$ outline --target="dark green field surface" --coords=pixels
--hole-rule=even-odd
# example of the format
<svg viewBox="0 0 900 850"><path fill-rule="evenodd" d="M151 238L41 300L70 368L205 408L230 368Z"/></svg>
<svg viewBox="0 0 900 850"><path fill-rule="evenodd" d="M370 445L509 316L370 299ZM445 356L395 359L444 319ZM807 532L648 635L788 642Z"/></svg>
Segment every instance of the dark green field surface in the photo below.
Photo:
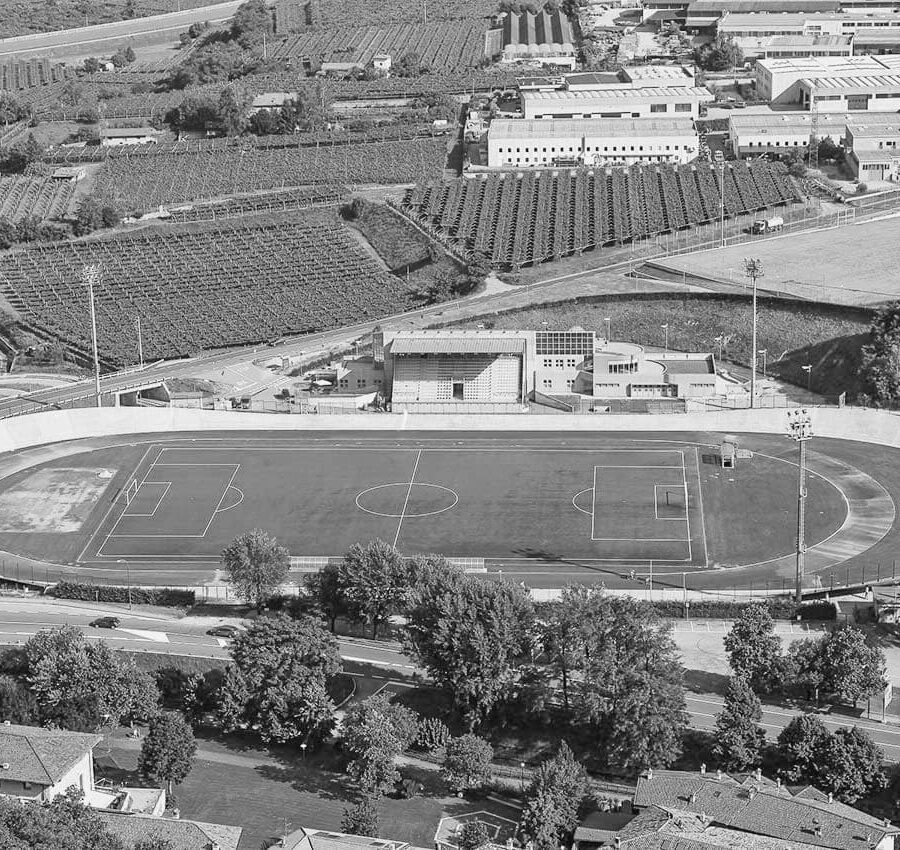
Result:
<svg viewBox="0 0 900 850"><path fill-rule="evenodd" d="M561 577L609 579L648 571L692 574L692 585L735 583L738 573L759 581L768 577L765 562L793 552L796 518L796 446L784 437L747 435L740 444L754 453L731 471L720 467L717 434L340 434L266 435L237 433L214 436L161 435L130 443L69 455L3 480L0 500L33 490L33 476L55 469L83 471L84 481L48 495L48 512L72 518L87 517L75 532L34 531L34 523L15 516L0 517L0 548L19 555L79 566L92 578L115 578L127 568L143 582L183 584L210 579L220 553L234 535L254 527L267 528L296 556L338 556L356 542L379 536L407 553L438 552L457 558L485 558L488 570L526 576L532 585L558 586ZM866 471L891 493L900 491L898 453L843 441L815 440L810 454L813 472L819 452ZM809 480L807 539L810 547L834 534L848 516L845 495L829 478L813 473ZM888 561L893 530L865 556ZM108 475L99 497L91 479ZM739 565L743 570L716 570Z"/></svg>

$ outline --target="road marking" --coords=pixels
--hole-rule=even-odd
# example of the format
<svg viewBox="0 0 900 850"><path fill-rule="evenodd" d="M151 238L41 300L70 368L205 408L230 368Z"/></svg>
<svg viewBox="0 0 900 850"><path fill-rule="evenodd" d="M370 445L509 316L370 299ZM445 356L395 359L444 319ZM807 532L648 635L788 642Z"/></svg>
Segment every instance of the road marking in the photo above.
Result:
<svg viewBox="0 0 900 850"><path fill-rule="evenodd" d="M127 633L151 641L161 643L168 643L169 639L167 634L163 632L147 630L133 629L119 627L115 631Z"/></svg>
<svg viewBox="0 0 900 850"><path fill-rule="evenodd" d="M423 450L419 449L417 453L414 466L399 520L394 540L392 545L396 548L399 538L402 525L406 512L414 483L417 470Z"/></svg>

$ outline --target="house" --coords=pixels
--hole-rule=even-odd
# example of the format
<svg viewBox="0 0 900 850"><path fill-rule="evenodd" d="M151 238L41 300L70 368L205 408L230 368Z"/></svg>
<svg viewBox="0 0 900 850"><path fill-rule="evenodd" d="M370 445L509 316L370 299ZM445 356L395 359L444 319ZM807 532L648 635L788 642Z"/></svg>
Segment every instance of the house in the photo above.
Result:
<svg viewBox="0 0 900 850"><path fill-rule="evenodd" d="M374 838L320 830L301 828L284 837L281 842L275 845L280 850L364 850L405 850L410 846L405 842Z"/></svg>
<svg viewBox="0 0 900 850"><path fill-rule="evenodd" d="M237 850L243 830L238 827L180 819L163 818L137 814L103 811L98 814L106 829L119 838L126 847L131 847L139 841L153 841L168 842L172 850Z"/></svg>
<svg viewBox="0 0 900 850"><path fill-rule="evenodd" d="M372 66L374 71L385 75L389 73L392 65L392 59L389 54L379 53L373 56L372 61Z"/></svg>
<svg viewBox="0 0 900 850"><path fill-rule="evenodd" d="M106 147L154 143L158 143L157 132L149 127L118 127L114 128L100 128L100 145Z"/></svg>
<svg viewBox="0 0 900 850"><path fill-rule="evenodd" d="M86 175L86 170L80 166L62 166L54 170L51 174L51 179L66 182L80 182Z"/></svg>
<svg viewBox="0 0 900 850"><path fill-rule="evenodd" d="M262 110L269 109L279 110L287 102L297 97L296 93L290 92L267 92L256 96L253 101L249 113L252 115Z"/></svg>
<svg viewBox="0 0 900 850"><path fill-rule="evenodd" d="M589 840L577 844L580 850L592 847L616 847L622 850L662 850L669 847L681 850L712 850L716 848L752 847L756 850L812 850L817 847L832 850L892 850L899 829L886 820L881 820L837 801L811 786L791 788L762 776L761 772L729 775L719 771L710 774L702 766L700 771L649 770L639 778L632 805L633 816L610 837L607 830L595 830L583 836Z"/></svg>
<svg viewBox="0 0 900 850"><path fill-rule="evenodd" d="M3 723L0 727L0 794L29 800L48 801L74 787L87 795L94 787L93 751L103 738L98 735Z"/></svg>

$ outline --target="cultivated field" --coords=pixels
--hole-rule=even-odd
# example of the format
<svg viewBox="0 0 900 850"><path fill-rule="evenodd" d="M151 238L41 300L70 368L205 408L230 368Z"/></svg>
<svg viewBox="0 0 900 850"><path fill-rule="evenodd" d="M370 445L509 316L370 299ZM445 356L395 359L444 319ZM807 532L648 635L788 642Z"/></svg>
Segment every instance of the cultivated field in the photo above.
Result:
<svg viewBox="0 0 900 850"><path fill-rule="evenodd" d="M277 31L281 34L310 27L323 28L350 26L392 25L401 22L422 22L423 6L420 0L340 0L275 0L275 15ZM429 21L453 19L468 19L487 18L496 12L498 7L496 0L443 0L443 2L428 4L427 13Z"/></svg>
<svg viewBox="0 0 900 850"><path fill-rule="evenodd" d="M102 281L96 288L100 354L112 362L137 362L134 318L141 318L144 356L148 359L186 354L197 350L266 340L291 332L309 332L352 324L409 309L415 301L401 280L382 271L343 226L329 217L293 214L291 220L253 226L210 226L197 232L155 233L114 239L81 241L7 252L0 259L0 283L4 294L30 324L86 350L90 339L90 325L80 271L85 264L98 264L102 270Z"/></svg>
<svg viewBox="0 0 900 850"><path fill-rule="evenodd" d="M751 255L762 260L765 277L760 280L760 286L812 300L859 306L877 305L900 297L900 276L898 272L900 222L895 218L885 220L769 239L752 244L708 251L654 262L676 270L746 283L743 273L743 259Z"/></svg>
<svg viewBox="0 0 900 850"><path fill-rule="evenodd" d="M460 248L484 253L497 268L517 268L593 249L606 244L648 237L715 220L719 218L722 194L721 179L713 166L701 164L694 166L660 166L512 172L415 186L405 197L401 208L411 217L433 229L436 236ZM724 192L725 215L732 216L796 200L796 189L783 170L766 164L737 162L725 169Z"/></svg>

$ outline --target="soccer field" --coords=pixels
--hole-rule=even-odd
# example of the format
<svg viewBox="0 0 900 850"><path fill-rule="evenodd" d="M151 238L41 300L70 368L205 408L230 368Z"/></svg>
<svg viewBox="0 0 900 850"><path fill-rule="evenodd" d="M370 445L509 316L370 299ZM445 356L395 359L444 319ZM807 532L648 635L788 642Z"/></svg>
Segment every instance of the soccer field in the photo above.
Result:
<svg viewBox="0 0 900 850"><path fill-rule="evenodd" d="M2 481L0 507L26 498L43 509L39 522L31 512L0 511L0 550L65 565L65 573L113 581L127 573L142 583L185 584L219 580L219 554L235 536L254 527L268 530L292 553L294 570L314 569L357 543L380 537L406 554L439 553L473 567L538 581L604 580L652 571L715 576L718 567L757 565L759 574L780 575L795 546L797 484L796 447L782 437L743 437L740 445L753 456L740 458L735 469L723 469L716 435L645 435L597 434L424 436L413 434L347 435L207 435L161 436L136 442L111 439L108 445L69 452ZM823 564L846 559L880 541L893 522L893 501L876 480L836 458L813 453L808 481L807 542L831 548Z"/></svg>

